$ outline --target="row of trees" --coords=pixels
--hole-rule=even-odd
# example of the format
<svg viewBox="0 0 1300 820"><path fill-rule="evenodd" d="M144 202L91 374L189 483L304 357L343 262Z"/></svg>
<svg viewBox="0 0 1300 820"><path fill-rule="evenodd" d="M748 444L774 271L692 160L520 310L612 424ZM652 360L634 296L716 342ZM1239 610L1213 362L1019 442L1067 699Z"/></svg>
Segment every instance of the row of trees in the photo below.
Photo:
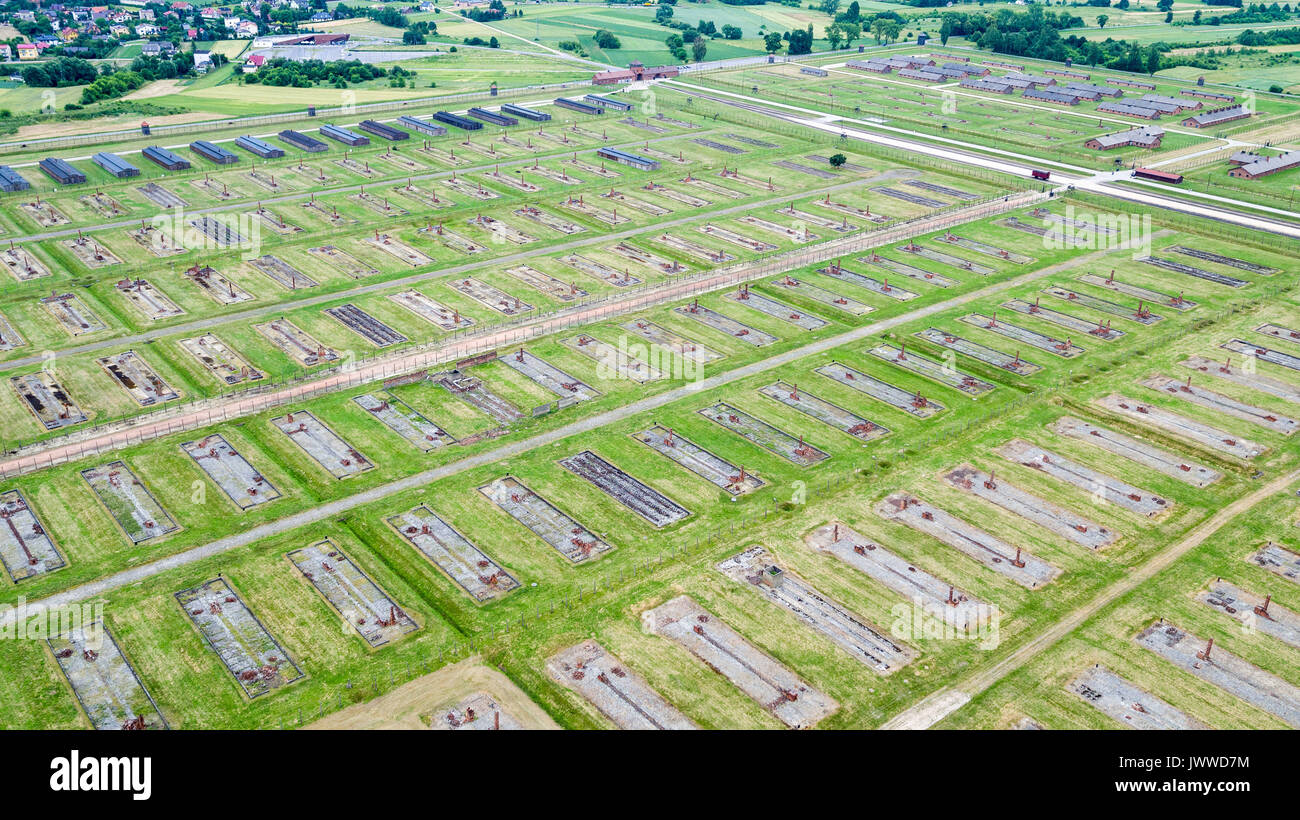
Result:
<svg viewBox="0 0 1300 820"><path fill-rule="evenodd" d="M267 62L255 73L246 76L245 82L273 86L312 87L321 83L344 89L349 85L387 76L385 69L356 60L327 62L319 60L295 61L282 58L276 58Z"/></svg>

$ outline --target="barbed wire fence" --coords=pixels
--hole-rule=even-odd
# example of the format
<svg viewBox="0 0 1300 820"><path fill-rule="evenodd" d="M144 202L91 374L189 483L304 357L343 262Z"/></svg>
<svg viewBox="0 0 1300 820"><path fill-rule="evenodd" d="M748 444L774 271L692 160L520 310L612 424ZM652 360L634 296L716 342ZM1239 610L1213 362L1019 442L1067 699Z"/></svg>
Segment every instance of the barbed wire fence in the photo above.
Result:
<svg viewBox="0 0 1300 820"><path fill-rule="evenodd" d="M389 352L371 354L342 364L203 399L171 403L148 413L102 422L74 433L23 443L6 449L11 458L0 468L0 478L8 478L193 429L217 424L335 391L387 380L454 363L480 353L522 345L546 335L714 291L898 241L1045 200L1049 193L1024 192L951 206L947 210L902 222L874 227L808 247L770 253L721 268L668 277L666 281L637 285L637 292L586 297L577 304L546 312L534 312L471 330L456 330L442 337Z"/></svg>

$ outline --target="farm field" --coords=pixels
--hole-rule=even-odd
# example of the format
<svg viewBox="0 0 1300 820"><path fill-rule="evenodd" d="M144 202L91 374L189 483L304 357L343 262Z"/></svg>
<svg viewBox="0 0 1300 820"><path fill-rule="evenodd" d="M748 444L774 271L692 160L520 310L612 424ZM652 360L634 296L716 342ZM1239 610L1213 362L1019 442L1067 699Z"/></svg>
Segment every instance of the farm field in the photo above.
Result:
<svg viewBox="0 0 1300 820"><path fill-rule="evenodd" d="M1129 125L1097 111L1014 106L1020 99L855 72L832 60L818 78L791 64L706 73L644 89L604 88L582 105L507 93L466 121L426 103L364 117L293 118L236 145L237 128L203 135L236 161L132 134L94 148L118 153L141 173L117 179L76 149L59 152L88 180L56 187L26 150L7 159L33 187L0 197L0 415L0 600L96 605L94 625L1 645L0 706L3 728L878 729L915 715L933 695L973 690L971 702L933 722L938 728L1294 728L1300 725L1300 308L1292 240L1210 219L848 138L699 97L693 85L839 114L857 122L934 132L1085 171L1178 159L1223 141L1172 124L1159 151L1094 152L1082 142ZM499 26L544 41L615 10L545 5ZM677 12L771 27L807 24L806 9L708 5ZM1294 116L1289 98L1261 96L1251 130ZM191 165L167 170L140 153L157 143ZM502 100L546 118L503 124ZM1261 180L1275 198L1290 184L1282 174ZM1190 88L1159 80L1158 95Z"/></svg>

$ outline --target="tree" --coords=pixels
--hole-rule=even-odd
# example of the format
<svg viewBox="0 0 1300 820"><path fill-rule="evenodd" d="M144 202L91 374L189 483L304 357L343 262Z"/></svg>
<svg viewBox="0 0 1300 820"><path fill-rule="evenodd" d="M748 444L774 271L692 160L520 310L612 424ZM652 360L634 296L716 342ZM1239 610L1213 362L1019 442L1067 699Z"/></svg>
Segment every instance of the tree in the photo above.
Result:
<svg viewBox="0 0 1300 820"><path fill-rule="evenodd" d="M860 6L858 0L852 0L848 6L844 14L839 17L840 21L845 22L856 22L860 21Z"/></svg>
<svg viewBox="0 0 1300 820"><path fill-rule="evenodd" d="M837 50L840 44L843 40L843 34L839 24L831 24L825 28L825 36L832 50Z"/></svg>
<svg viewBox="0 0 1300 820"><path fill-rule="evenodd" d="M876 41L877 45L881 45L883 38L883 33L886 21L882 18L878 17L873 20L871 29Z"/></svg>
<svg viewBox="0 0 1300 820"><path fill-rule="evenodd" d="M809 30L795 30L790 32L787 39L788 45L787 51L791 55L799 55L811 53L812 47L812 34L810 25Z"/></svg>
<svg viewBox="0 0 1300 820"><path fill-rule="evenodd" d="M899 37L902 31L902 24L896 21L886 21L883 32L886 43L896 41Z"/></svg>
<svg viewBox="0 0 1300 820"><path fill-rule="evenodd" d="M707 42L704 36L697 35L692 44L692 54L694 61L698 63L703 61L707 51Z"/></svg>
<svg viewBox="0 0 1300 820"><path fill-rule="evenodd" d="M621 48L621 43L613 33L604 29L598 29L592 37L597 47L604 49L617 49Z"/></svg>
<svg viewBox="0 0 1300 820"><path fill-rule="evenodd" d="M1153 75L1160 69L1161 57L1159 50L1154 45L1148 48L1146 56L1146 65L1147 73Z"/></svg>
<svg viewBox="0 0 1300 820"><path fill-rule="evenodd" d="M840 0L823 0L820 6L820 10L833 18L838 10L840 2Z"/></svg>
<svg viewBox="0 0 1300 820"><path fill-rule="evenodd" d="M1157 4L1157 9L1166 12L1171 12L1175 0L1160 0Z"/></svg>
<svg viewBox="0 0 1300 820"><path fill-rule="evenodd" d="M782 35L776 32L772 32L764 35L764 45L765 51L769 54L774 54L782 48Z"/></svg>
<svg viewBox="0 0 1300 820"><path fill-rule="evenodd" d="M853 42L861 36L861 27L859 23L853 22L839 22L839 27L844 36L845 44L846 48L852 46Z"/></svg>
<svg viewBox="0 0 1300 820"><path fill-rule="evenodd" d="M837 153L829 157L829 164L833 167L838 168L844 165L847 161L847 157L841 153Z"/></svg>
<svg viewBox="0 0 1300 820"><path fill-rule="evenodd" d="M738 40L743 38L743 32L741 28L731 25L724 25L721 29L722 34L725 39L732 40Z"/></svg>
<svg viewBox="0 0 1300 820"><path fill-rule="evenodd" d="M951 19L945 16L940 29L940 36L941 44L946 46L953 32L953 24Z"/></svg>
<svg viewBox="0 0 1300 820"><path fill-rule="evenodd" d="M1105 14L1102 14L1097 16L1097 23L1100 29L1104 29L1105 25L1109 20L1109 16Z"/></svg>
<svg viewBox="0 0 1300 820"><path fill-rule="evenodd" d="M406 45L421 45L426 43L427 41L423 33L409 29L403 32L403 43Z"/></svg>

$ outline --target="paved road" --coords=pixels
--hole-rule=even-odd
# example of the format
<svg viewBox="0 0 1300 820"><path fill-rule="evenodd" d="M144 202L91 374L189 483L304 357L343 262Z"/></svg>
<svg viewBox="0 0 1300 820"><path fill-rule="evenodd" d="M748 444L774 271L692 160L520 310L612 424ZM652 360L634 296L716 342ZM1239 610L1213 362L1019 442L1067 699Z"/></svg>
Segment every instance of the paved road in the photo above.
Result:
<svg viewBox="0 0 1300 820"><path fill-rule="evenodd" d="M1097 263L1112 251L1102 249L929 305L794 348L759 361L532 436L357 493L146 564L119 572L35 602L50 606L68 605L93 599L125 585L136 583L163 572L180 567L313 523L338 517L368 504L407 491L417 489L465 471L517 456L558 441L591 432L629 417L667 405L700 392L720 387L883 332L920 319L1075 268ZM0 616L0 625L7 623L6 616Z"/></svg>

